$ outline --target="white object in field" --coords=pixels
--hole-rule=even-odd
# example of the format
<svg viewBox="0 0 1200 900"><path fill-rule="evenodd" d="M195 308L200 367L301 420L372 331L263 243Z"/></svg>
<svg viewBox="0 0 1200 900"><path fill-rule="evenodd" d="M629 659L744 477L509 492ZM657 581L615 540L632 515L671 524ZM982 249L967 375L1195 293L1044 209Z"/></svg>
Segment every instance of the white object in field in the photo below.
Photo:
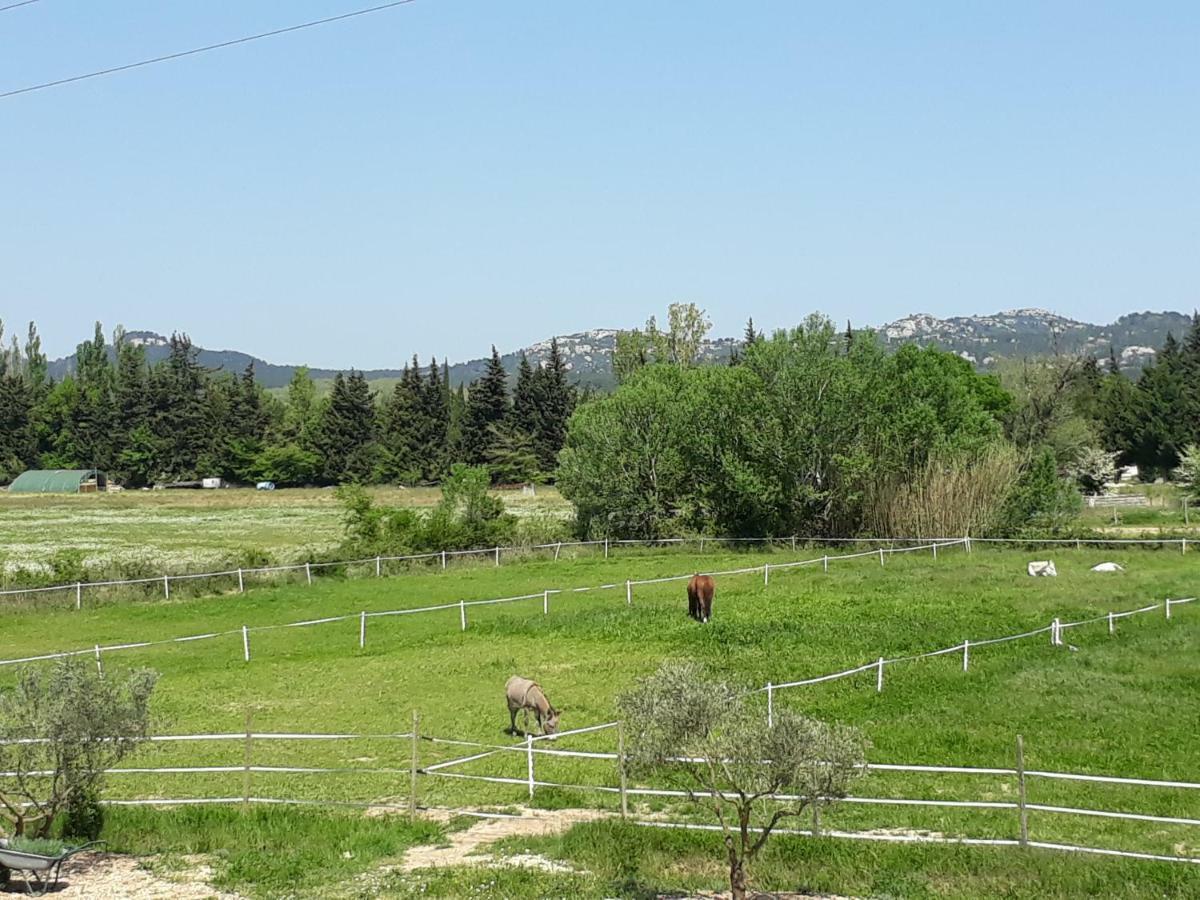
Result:
<svg viewBox="0 0 1200 900"><path fill-rule="evenodd" d="M274 482L270 481L261 481L256 484L256 490L263 491L272 491L276 488Z"/></svg>
<svg viewBox="0 0 1200 900"><path fill-rule="evenodd" d="M536 496L536 487L532 484L525 484L522 488L522 496Z"/></svg>
<svg viewBox="0 0 1200 900"><path fill-rule="evenodd" d="M207 477L202 479L201 483L203 489L216 489L222 487L222 479L218 477Z"/></svg>
<svg viewBox="0 0 1200 900"><path fill-rule="evenodd" d="M1053 561L1034 561L1027 564L1027 570L1029 576L1057 576L1057 571Z"/></svg>
<svg viewBox="0 0 1200 900"><path fill-rule="evenodd" d="M1113 572L1124 571L1124 567L1114 562L1103 562L1092 567L1090 571L1097 572Z"/></svg>

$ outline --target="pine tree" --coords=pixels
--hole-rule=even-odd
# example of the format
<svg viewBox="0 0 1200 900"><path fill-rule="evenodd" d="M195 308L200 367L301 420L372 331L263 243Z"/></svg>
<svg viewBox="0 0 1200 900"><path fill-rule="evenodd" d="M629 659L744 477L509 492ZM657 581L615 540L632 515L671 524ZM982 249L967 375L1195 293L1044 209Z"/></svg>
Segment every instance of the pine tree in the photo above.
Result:
<svg viewBox="0 0 1200 900"><path fill-rule="evenodd" d="M538 433L539 429L542 398L539 395L541 386L540 381L529 362L526 355L522 352L519 364L513 398L513 410L512 423L515 428L532 438Z"/></svg>
<svg viewBox="0 0 1200 900"><path fill-rule="evenodd" d="M503 425L509 416L509 403L505 372L494 344L484 375L473 383L468 395L462 430L463 448L466 461L473 465L485 465L488 460L488 454L496 442L496 437L493 427Z"/></svg>
<svg viewBox="0 0 1200 900"><path fill-rule="evenodd" d="M422 477L429 482L438 481L448 469L449 463L447 444L450 426L450 412L443 377L435 358L431 358L427 379L422 390Z"/></svg>
<svg viewBox="0 0 1200 900"><path fill-rule="evenodd" d="M116 479L131 487L140 487L149 484L155 475L159 461L160 451L152 429L152 397L144 346L129 344L119 329L114 339L117 356L116 368L115 413L117 435L115 440L116 460L112 473Z"/></svg>
<svg viewBox="0 0 1200 900"><path fill-rule="evenodd" d="M332 483L364 483L372 477L378 458L374 402L372 394L363 374L352 369L348 377L337 374L322 418L320 446L326 480Z"/></svg>
<svg viewBox="0 0 1200 900"><path fill-rule="evenodd" d="M417 395L419 391L419 372L406 363L401 377L383 406L380 417L382 474L386 480L409 484L420 481L421 473L417 450L418 443L415 425Z"/></svg>
<svg viewBox="0 0 1200 900"><path fill-rule="evenodd" d="M213 439L212 427L207 395L207 376L196 360L197 352L186 334L173 334L170 340L168 356L153 379L155 415L155 433L163 448L164 475L175 478L191 478L202 477L200 461L210 459Z"/></svg>
<svg viewBox="0 0 1200 900"><path fill-rule="evenodd" d="M534 444L540 466L544 472L551 473L557 469L557 457L565 443L568 422L576 404L575 391L568 382L566 365L561 355L556 339L552 339L548 358L545 365L536 375L537 420Z"/></svg>

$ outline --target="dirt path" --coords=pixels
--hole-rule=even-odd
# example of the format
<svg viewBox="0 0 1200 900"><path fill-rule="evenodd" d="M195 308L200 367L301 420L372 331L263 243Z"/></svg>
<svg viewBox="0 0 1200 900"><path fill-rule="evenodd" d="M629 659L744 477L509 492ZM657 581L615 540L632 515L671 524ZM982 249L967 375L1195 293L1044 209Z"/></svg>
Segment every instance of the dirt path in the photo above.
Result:
<svg viewBox="0 0 1200 900"><path fill-rule="evenodd" d="M409 872L417 869L466 865L525 865L566 871L567 867L539 856L521 855L496 858L493 854L480 852L482 848L506 838L517 836L541 836L560 833L577 824L604 818L609 814L596 810L570 809L553 811L526 809L520 815L482 819L464 831L452 833L449 837L450 846L421 846L410 848L396 870Z"/></svg>
<svg viewBox="0 0 1200 900"><path fill-rule="evenodd" d="M142 867L136 857L98 853L85 853L68 861L63 867L58 890L50 892L48 896L65 900L196 900L239 900L238 895L220 892L207 885L212 872L199 862L167 878L156 874ZM13 897L26 895L24 884L17 874L6 888Z"/></svg>

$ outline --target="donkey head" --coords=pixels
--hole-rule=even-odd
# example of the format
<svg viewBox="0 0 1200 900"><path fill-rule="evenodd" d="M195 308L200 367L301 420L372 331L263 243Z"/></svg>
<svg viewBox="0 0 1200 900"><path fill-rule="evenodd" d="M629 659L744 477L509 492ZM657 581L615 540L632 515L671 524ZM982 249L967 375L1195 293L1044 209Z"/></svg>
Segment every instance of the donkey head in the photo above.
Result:
<svg viewBox="0 0 1200 900"><path fill-rule="evenodd" d="M557 733L559 718L562 711L550 707L542 722L544 733L549 735Z"/></svg>

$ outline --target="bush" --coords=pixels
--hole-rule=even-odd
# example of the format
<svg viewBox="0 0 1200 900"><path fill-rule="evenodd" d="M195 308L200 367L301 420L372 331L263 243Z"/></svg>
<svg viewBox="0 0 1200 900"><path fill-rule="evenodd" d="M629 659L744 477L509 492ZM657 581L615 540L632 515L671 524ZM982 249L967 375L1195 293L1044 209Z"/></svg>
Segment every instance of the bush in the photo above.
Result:
<svg viewBox="0 0 1200 900"><path fill-rule="evenodd" d="M1067 531L1078 515L1081 507L1081 497L1072 482L1060 476L1053 451L1045 449L1033 458L1012 489L997 522L998 533L1008 536L1058 534Z"/></svg>
<svg viewBox="0 0 1200 900"><path fill-rule="evenodd" d="M1117 454L1094 447L1085 447L1079 453L1076 459L1067 470L1084 493L1094 495L1103 493L1107 484L1115 479L1117 471L1116 459Z"/></svg>
<svg viewBox="0 0 1200 900"><path fill-rule="evenodd" d="M85 787L71 795L62 821L61 832L64 839L73 839L83 842L97 841L103 828L105 816L104 809L100 802L99 794L94 785Z"/></svg>

